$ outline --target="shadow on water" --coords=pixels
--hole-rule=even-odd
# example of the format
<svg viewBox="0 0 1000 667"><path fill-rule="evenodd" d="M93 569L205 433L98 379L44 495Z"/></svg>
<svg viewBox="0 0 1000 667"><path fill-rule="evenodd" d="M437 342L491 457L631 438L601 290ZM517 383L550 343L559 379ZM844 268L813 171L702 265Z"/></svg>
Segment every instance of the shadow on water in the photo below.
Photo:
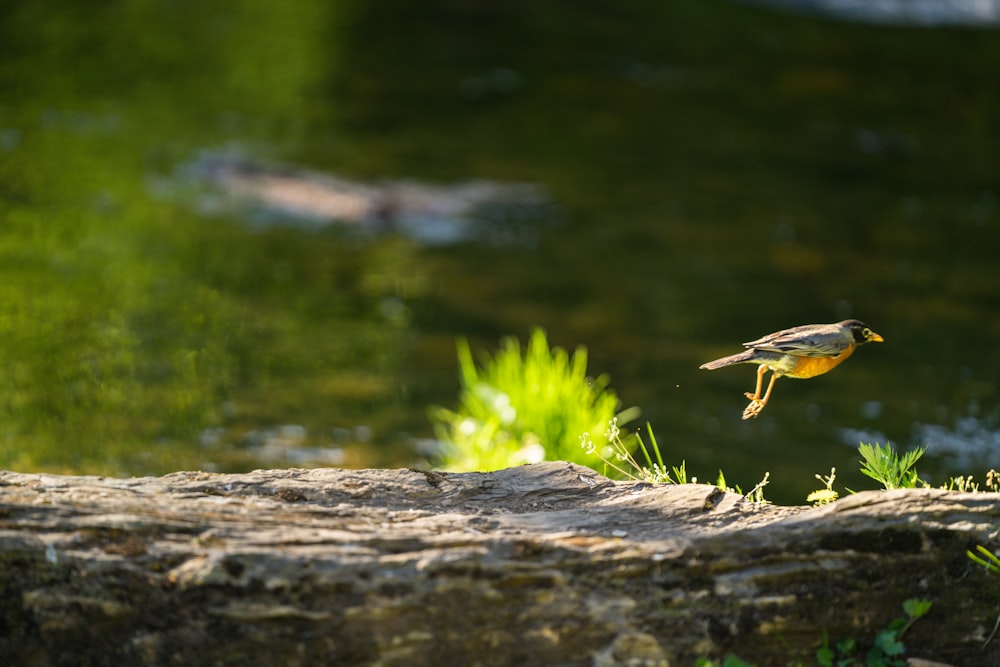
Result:
<svg viewBox="0 0 1000 667"><path fill-rule="evenodd" d="M843 23L727 2L513 3L489 7L466 1L299 3L292 7L242 2L224 14L198 3L122 3L84 17L73 3L10 3L0 26L0 83L9 93L0 103L0 201L2 216L0 466L136 474L190 467L235 470L264 465L404 465L415 461L413 442L432 437L425 407L456 401L455 336L492 352L500 337L544 326L554 344L589 347L591 370L610 373L617 393L652 423L667 458L708 479L720 468L746 490L770 470L769 498L798 503L832 465L851 488L870 487L856 473L858 439L930 446L922 468L933 481L998 466L1000 346L1000 217L995 156L1000 152L1000 43L995 29L892 27ZM489 219L475 236L432 243L390 225L367 235L345 225L293 225L258 208L217 206L179 172L208 150L364 188L407 183L431 193L463 183L533 184L546 194L546 214ZM755 375L750 365L706 373L697 366L771 330L850 317L862 318L887 340L864 348L831 375L807 381L782 380L759 420L739 420Z"/></svg>

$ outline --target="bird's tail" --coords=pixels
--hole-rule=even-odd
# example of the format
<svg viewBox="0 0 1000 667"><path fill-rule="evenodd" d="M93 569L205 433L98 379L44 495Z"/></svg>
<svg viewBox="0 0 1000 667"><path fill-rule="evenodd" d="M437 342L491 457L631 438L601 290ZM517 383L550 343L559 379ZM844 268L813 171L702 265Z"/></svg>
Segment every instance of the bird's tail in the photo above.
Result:
<svg viewBox="0 0 1000 667"><path fill-rule="evenodd" d="M701 365L699 369L713 370L735 364L749 362L753 359L754 350L749 349L736 354L714 360Z"/></svg>

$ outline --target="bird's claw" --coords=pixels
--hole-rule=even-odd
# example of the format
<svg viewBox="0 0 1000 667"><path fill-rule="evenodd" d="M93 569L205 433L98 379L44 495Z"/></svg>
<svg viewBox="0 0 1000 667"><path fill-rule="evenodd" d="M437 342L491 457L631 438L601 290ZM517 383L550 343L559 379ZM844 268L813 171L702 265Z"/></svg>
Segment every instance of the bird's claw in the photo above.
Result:
<svg viewBox="0 0 1000 667"><path fill-rule="evenodd" d="M746 395L751 401L749 405L743 410L742 419L746 420L757 417L764 407L765 403L748 392Z"/></svg>

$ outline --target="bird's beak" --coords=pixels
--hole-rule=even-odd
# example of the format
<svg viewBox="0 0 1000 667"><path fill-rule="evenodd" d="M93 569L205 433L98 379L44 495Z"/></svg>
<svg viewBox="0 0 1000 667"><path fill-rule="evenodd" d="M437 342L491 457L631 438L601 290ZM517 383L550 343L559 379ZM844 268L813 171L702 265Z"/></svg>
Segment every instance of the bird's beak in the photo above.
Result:
<svg viewBox="0 0 1000 667"><path fill-rule="evenodd" d="M872 331L869 341L874 342L884 342L884 340L882 336L877 333L873 332Z"/></svg>

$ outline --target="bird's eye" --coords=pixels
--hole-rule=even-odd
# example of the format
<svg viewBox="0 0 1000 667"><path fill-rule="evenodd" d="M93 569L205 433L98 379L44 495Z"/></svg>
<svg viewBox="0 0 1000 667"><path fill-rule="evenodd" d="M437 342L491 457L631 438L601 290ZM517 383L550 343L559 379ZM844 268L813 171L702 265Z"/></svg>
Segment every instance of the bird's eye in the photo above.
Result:
<svg viewBox="0 0 1000 667"><path fill-rule="evenodd" d="M866 327L862 330L862 334L865 338L869 338L872 336L873 332L871 329Z"/></svg>

